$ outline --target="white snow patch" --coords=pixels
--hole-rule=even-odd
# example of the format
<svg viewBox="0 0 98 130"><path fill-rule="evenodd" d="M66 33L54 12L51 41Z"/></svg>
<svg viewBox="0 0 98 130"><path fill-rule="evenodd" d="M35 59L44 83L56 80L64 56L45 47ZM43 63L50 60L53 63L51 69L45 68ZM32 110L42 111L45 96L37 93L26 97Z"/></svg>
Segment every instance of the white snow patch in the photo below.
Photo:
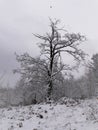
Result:
<svg viewBox="0 0 98 130"><path fill-rule="evenodd" d="M69 106L65 104L46 104L34 105L22 107L3 108L0 109L0 130L98 130L98 99L93 99L89 100L86 100L82 101L78 104L74 105L69 105Z"/></svg>

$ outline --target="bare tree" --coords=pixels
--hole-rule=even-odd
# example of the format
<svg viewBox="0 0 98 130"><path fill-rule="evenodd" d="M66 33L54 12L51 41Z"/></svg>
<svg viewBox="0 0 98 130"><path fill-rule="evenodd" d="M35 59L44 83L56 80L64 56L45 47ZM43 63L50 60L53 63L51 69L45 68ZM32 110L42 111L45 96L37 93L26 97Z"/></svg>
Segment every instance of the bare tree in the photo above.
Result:
<svg viewBox="0 0 98 130"><path fill-rule="evenodd" d="M85 40L85 37L80 35L81 34L69 33L65 30L62 28L58 28L59 19L58 21L57 19L54 23L50 18L50 33L47 33L44 35L43 36L38 34L36 35L35 36L43 41L40 44L39 42L39 46L41 49L41 54L45 56L48 64L48 73L47 73L49 80L48 85L48 89L47 93L48 97L50 97L53 89L53 81L55 77L58 73L61 73L61 71L70 69L68 65L62 64L61 59L61 53L67 53L74 57L77 62L78 60L78 64L82 59L83 61L85 57L85 53L82 50L78 48L79 44ZM57 69L56 72L55 70L54 72L55 64ZM63 31L63 36L62 34Z"/></svg>
<svg viewBox="0 0 98 130"><path fill-rule="evenodd" d="M39 46L41 50L41 54L39 58L34 58L29 55L30 54L24 53L26 54L19 56L20 55L16 55L17 60L21 63L21 69L17 70L18 72L22 74L22 75L25 79L29 80L29 83L34 84L35 82L39 82L39 86L41 82L45 82L48 86L47 93L47 97L50 98L51 98L52 93L54 85L54 81L57 81L55 80L59 78L57 77L62 77L62 73L62 71L67 70L71 70L70 66L62 63L62 53L68 54L72 56L77 62L78 63L83 60L85 59L85 53L80 49L79 48L80 43L82 43L85 39L85 37L80 35L81 34L69 33L65 30L62 28L58 28L59 20L54 21L54 23L50 18L50 32L45 34L45 35L34 34L35 36L41 40L41 41L39 44ZM62 80L64 78L60 79ZM57 76L60 75L61 75L61 76Z"/></svg>

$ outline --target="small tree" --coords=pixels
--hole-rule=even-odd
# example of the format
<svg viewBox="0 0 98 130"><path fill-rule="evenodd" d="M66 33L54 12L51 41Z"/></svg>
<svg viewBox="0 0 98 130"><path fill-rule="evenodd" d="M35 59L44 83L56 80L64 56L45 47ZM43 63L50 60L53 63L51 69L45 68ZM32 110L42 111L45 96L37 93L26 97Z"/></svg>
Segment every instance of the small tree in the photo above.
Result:
<svg viewBox="0 0 98 130"><path fill-rule="evenodd" d="M54 81L56 81L56 76L62 74L62 71L71 69L68 64L63 64L61 59L62 55L61 55L64 51L65 55L67 53L73 57L78 62L76 63L80 63L81 60L84 60L85 56L85 53L80 49L79 48L80 43L82 43L85 39L85 37L80 35L81 34L69 33L65 30L61 28L58 28L59 19L53 22L50 18L50 32L45 34L45 35L34 34L35 36L41 40L43 41L39 43L39 46L41 50L41 54L40 58L36 59L31 57L27 54L21 56L17 56L17 59L20 63L21 61L22 68L24 68L25 69L21 69L25 72L26 75L24 76L28 75L26 73L30 74L29 75L29 79L32 78L34 83L34 79L31 77L30 76L31 73L36 73L35 76L35 78L37 82L40 78L40 82L45 81L47 81L46 82L48 86L47 93L47 97L50 98L51 98L52 90L53 92ZM23 75L24 73L20 73ZM28 73L27 71L28 69Z"/></svg>
<svg viewBox="0 0 98 130"><path fill-rule="evenodd" d="M94 54L91 59L93 60L89 62L88 67L88 73L86 74L88 79L88 81L89 93L90 97L91 97L97 94L98 94L98 53L96 54Z"/></svg>

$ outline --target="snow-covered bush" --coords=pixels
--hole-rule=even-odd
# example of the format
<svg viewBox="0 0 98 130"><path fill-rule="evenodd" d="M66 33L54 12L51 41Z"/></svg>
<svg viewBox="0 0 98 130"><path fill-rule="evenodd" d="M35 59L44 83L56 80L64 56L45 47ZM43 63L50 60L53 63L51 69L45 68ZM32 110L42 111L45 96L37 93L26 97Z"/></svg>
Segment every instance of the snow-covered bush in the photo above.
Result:
<svg viewBox="0 0 98 130"><path fill-rule="evenodd" d="M70 98L65 97L61 98L58 102L60 104L64 104L68 106L74 106L79 104L79 100L77 100Z"/></svg>

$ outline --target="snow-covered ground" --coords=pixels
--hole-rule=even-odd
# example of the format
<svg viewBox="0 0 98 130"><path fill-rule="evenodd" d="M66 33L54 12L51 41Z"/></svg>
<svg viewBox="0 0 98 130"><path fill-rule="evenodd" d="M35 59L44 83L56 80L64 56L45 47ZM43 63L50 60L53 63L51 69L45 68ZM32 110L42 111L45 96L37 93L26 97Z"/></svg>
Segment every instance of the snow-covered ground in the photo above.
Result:
<svg viewBox="0 0 98 130"><path fill-rule="evenodd" d="M56 104L46 104L34 105L22 107L16 107L4 108L0 109L0 130L98 130L98 99L93 98L95 99L81 101L77 103L70 102L70 104L68 101L63 104L60 102Z"/></svg>

